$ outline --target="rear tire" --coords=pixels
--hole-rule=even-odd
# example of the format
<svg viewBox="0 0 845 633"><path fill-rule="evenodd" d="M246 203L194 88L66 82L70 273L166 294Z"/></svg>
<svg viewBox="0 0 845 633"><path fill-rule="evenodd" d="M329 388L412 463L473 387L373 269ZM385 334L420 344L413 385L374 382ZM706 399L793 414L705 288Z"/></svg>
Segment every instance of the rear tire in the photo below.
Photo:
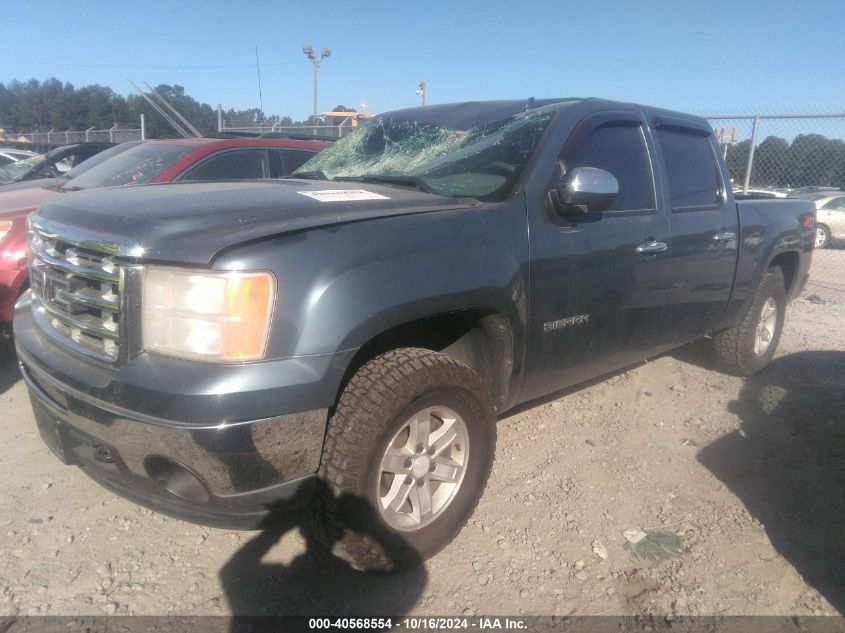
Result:
<svg viewBox="0 0 845 633"><path fill-rule="evenodd" d="M485 487L493 463L496 437L495 408L487 386L471 368L445 355L419 348L403 348L380 355L359 368L344 390L329 424L316 492L312 502L316 535L332 552L358 570L396 571L411 568L440 551L458 534L474 510Z"/></svg>
<svg viewBox="0 0 845 633"><path fill-rule="evenodd" d="M786 297L784 277L781 268L769 268L764 275L749 309L740 324L735 327L718 333L713 336L713 346L721 366L729 373L740 376L751 376L768 365L775 353L781 334L785 317Z"/></svg>

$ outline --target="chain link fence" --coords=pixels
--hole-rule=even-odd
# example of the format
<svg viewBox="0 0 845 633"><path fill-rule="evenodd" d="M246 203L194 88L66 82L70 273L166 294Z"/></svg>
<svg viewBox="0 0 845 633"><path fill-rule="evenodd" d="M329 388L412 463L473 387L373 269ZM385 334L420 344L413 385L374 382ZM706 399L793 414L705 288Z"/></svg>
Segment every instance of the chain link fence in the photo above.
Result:
<svg viewBox="0 0 845 633"><path fill-rule="evenodd" d="M813 201L817 210L817 236L810 281L805 294L815 300L845 303L845 113L800 114L763 112L750 114L707 116L721 142L736 198L801 198Z"/></svg>
<svg viewBox="0 0 845 633"><path fill-rule="evenodd" d="M12 132L0 131L0 143L8 143L38 147L60 146L74 143L91 142L104 142L119 143L144 139L144 128L121 128L116 125L107 129L94 129L93 127L83 131L71 130L60 131L56 130L50 130L46 132Z"/></svg>
<svg viewBox="0 0 845 633"><path fill-rule="evenodd" d="M706 116L718 133L736 197L775 198L799 197L813 201L817 209L817 240L810 280L804 295L820 301L845 302L845 113L813 114L760 112L748 114ZM283 126L276 124L242 123L221 120L220 132L264 134L316 135L339 138L353 129L352 125Z"/></svg>
<svg viewBox="0 0 845 633"><path fill-rule="evenodd" d="M228 133L260 134L272 134L289 135L293 137L300 136L317 136L338 139L354 129L350 124L332 125L305 125L285 126L269 123L256 125L238 124L238 122L222 121L218 131L223 134Z"/></svg>
<svg viewBox="0 0 845 633"><path fill-rule="evenodd" d="M815 114L759 112L744 114L722 114L705 116L716 130L726 161L736 197L779 198L803 198L813 201L817 210L817 239L807 296L823 301L845 302L845 113L827 113ZM0 134L0 141L44 147L80 142L121 142L144 139L143 120L142 127L76 130ZM289 126L224 121L220 118L220 131L226 133L310 135L339 138L354 129L347 121L339 125Z"/></svg>

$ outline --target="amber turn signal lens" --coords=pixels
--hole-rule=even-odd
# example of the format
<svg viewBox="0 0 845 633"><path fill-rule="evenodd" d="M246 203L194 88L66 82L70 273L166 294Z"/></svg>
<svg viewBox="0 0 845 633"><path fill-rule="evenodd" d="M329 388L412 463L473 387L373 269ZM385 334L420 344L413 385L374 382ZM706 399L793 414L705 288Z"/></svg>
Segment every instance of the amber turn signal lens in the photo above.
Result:
<svg viewBox="0 0 845 633"><path fill-rule="evenodd" d="M228 316L223 333L223 357L230 360L259 358L264 354L265 336L269 327L269 310L272 305L274 290L271 278L267 275L232 277L227 285L224 313Z"/></svg>

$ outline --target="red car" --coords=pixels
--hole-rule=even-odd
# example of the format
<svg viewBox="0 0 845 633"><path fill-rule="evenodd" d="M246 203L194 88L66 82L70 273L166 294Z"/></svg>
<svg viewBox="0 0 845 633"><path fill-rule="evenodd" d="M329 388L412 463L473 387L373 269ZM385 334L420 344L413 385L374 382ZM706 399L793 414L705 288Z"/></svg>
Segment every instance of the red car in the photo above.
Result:
<svg viewBox="0 0 845 633"><path fill-rule="evenodd" d="M328 145L326 141L258 138L215 139L211 138L189 138L182 139L146 141L119 153L57 187L24 189L5 192L0 191L0 337L10 337L13 307L16 300L28 286L27 243L26 219L46 198L83 189L181 181L239 180L279 178L290 173Z"/></svg>

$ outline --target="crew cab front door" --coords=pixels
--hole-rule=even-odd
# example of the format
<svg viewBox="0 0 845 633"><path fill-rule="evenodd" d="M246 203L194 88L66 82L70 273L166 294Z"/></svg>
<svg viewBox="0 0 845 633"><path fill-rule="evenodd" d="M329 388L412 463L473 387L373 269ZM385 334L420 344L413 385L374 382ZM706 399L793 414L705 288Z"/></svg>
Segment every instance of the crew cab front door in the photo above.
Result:
<svg viewBox="0 0 845 633"><path fill-rule="evenodd" d="M556 171L550 164L551 188L561 174L579 166L599 167L615 176L619 184L619 195L610 210L562 216L549 209L548 201L528 210L531 255L528 354L523 396L526 400L588 379L652 355L663 340L661 296L670 273L669 224L656 191L652 166L653 148L640 112L619 110L593 113L577 124L561 150Z"/></svg>

